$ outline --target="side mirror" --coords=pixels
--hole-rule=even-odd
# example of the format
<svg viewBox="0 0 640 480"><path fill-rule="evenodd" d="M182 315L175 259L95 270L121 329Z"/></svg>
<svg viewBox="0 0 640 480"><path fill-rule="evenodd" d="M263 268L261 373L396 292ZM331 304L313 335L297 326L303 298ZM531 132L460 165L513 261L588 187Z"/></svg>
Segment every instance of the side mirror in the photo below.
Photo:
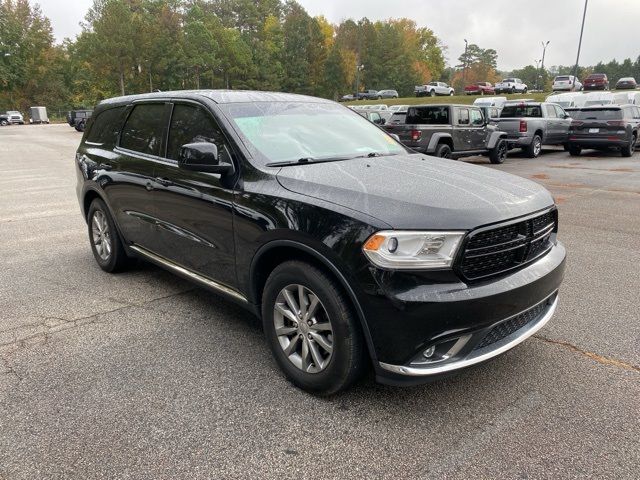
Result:
<svg viewBox="0 0 640 480"><path fill-rule="evenodd" d="M184 144L180 149L178 161L179 168L191 171L226 174L234 172L233 163L220 162L218 149L215 144L207 142Z"/></svg>

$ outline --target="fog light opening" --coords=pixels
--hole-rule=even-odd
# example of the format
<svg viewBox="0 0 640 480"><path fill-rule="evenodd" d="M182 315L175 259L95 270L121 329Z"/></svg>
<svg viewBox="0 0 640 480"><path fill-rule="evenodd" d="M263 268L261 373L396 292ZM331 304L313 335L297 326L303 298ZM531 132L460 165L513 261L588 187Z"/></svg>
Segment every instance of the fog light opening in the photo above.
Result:
<svg viewBox="0 0 640 480"><path fill-rule="evenodd" d="M428 348L423 352L423 356L428 359L433 357L434 354L437 347L434 345Z"/></svg>

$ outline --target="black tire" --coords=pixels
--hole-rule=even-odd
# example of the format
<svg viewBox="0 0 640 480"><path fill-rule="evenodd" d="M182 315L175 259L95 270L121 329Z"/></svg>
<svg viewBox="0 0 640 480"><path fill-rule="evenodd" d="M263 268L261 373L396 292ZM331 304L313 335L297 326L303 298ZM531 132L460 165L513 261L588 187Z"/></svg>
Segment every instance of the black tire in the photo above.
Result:
<svg viewBox="0 0 640 480"><path fill-rule="evenodd" d="M580 156L582 149L583 148L578 145L569 145L568 149L570 156Z"/></svg>
<svg viewBox="0 0 640 480"><path fill-rule="evenodd" d="M622 157L630 157L634 154L635 150L636 142L637 138L636 135L633 135L631 140L628 145L621 148L621 153Z"/></svg>
<svg viewBox="0 0 640 480"><path fill-rule="evenodd" d="M430 90L429 92L429 96L431 97L435 97L436 93L435 94L435 90Z"/></svg>
<svg viewBox="0 0 640 480"><path fill-rule="evenodd" d="M507 158L508 146L507 142L503 139L499 139L495 147L491 150L489 154L489 158L492 164L500 164L504 163L505 159Z"/></svg>
<svg viewBox="0 0 640 480"><path fill-rule="evenodd" d="M436 158L437 157L444 158L451 158L452 150L450 146L446 144L442 143L437 146L435 153Z"/></svg>
<svg viewBox="0 0 640 480"><path fill-rule="evenodd" d="M323 271L310 264L300 261L287 261L276 267L267 279L262 298L262 317L265 336L277 363L286 376L294 385L313 394L325 396L334 394L347 388L365 372L367 366L366 349L359 322L352 310L350 303L339 284ZM291 285L302 285L318 297L332 326L332 353L328 364L316 373L308 373L292 363L280 344L274 322L274 310L278 296L283 289Z"/></svg>
<svg viewBox="0 0 640 480"><path fill-rule="evenodd" d="M130 265L131 260L127 255L117 229L109 211L104 202L100 199L94 199L90 206L87 218L89 240L94 257L101 269L107 272L113 273L124 270ZM92 236L96 227L94 223L94 218L98 211L103 215L109 230L109 237L111 248L110 254L105 258L101 257Z"/></svg>
<svg viewBox="0 0 640 480"><path fill-rule="evenodd" d="M525 152L529 158L537 158L541 152L542 144L542 138L538 134L534 135L534 136L530 145L526 147Z"/></svg>

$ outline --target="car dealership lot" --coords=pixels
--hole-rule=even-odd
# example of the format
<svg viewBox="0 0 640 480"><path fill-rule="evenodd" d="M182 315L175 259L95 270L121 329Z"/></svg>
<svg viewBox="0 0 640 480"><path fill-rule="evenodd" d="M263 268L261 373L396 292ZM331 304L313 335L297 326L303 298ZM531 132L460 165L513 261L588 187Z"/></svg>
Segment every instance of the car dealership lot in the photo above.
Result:
<svg viewBox="0 0 640 480"><path fill-rule="evenodd" d="M321 400L293 388L280 374L263 339L259 323L245 311L170 274L144 263L124 275L103 274L93 259L75 195L74 152L81 136L67 125L3 127L0 138L0 478L176 478L254 477L259 478L367 478L576 477L635 478L640 467L640 330L638 296L640 289L640 152L626 160L617 153L571 157L560 149L548 150L534 161L514 152L504 165L490 166L484 157L469 160L537 180L552 191L560 209L560 237L568 249L568 267L556 316L536 336L500 358L447 380L415 388L382 387L367 379L345 394Z"/></svg>

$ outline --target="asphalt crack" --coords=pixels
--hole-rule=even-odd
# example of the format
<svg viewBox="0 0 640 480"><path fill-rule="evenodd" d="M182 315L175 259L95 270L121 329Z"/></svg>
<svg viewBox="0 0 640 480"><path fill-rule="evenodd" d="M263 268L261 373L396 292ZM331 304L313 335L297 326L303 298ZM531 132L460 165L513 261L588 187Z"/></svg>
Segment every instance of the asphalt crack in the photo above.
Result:
<svg viewBox="0 0 640 480"><path fill-rule="evenodd" d="M550 344L563 347L569 350L591 359L603 365L612 366L626 370L640 373L640 366L639 366L613 358L604 356L581 348L566 341L552 339L544 336L534 335L534 338L538 339Z"/></svg>

